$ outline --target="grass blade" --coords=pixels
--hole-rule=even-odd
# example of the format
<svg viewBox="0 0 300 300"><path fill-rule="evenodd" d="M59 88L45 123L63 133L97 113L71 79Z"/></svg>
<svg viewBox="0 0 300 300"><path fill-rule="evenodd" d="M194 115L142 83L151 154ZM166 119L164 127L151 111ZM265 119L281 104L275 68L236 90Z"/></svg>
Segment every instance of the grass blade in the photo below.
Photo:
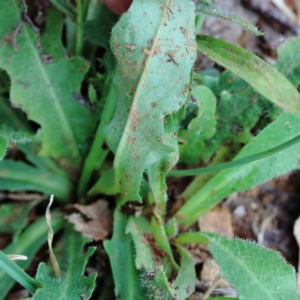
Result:
<svg viewBox="0 0 300 300"><path fill-rule="evenodd" d="M263 96L278 106L289 112L300 113L300 95L290 82L278 71L276 69L253 54L239 47L209 36L199 35L197 38L197 46L199 51L207 55L211 59L239 76L247 82Z"/></svg>

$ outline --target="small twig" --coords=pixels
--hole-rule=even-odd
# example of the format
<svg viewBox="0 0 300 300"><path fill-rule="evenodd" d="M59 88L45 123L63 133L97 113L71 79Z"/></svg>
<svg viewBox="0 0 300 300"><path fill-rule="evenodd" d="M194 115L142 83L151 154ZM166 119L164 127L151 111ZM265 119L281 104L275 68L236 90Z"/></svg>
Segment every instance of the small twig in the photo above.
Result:
<svg viewBox="0 0 300 300"><path fill-rule="evenodd" d="M258 243L262 245L263 245L264 237L267 225L268 225L270 221L276 217L276 214L275 213L265 218L264 219L262 222L261 227L260 225L260 230L257 236L258 240Z"/></svg>
<svg viewBox="0 0 300 300"><path fill-rule="evenodd" d="M271 0L272 3L276 6L288 17L293 21L291 22L297 22L297 17L291 9L285 4L284 0Z"/></svg>
<svg viewBox="0 0 300 300"><path fill-rule="evenodd" d="M277 8L271 5L268 1L254 0L241 0L242 4L248 8L249 8L256 11L261 14L264 18L274 20L281 24L284 28L290 30L295 33L298 34L300 33L300 28L297 24L293 22L284 14Z"/></svg>
<svg viewBox="0 0 300 300"><path fill-rule="evenodd" d="M52 247L52 245L54 234L53 230L51 226L51 219L50 208L52 204L54 197L55 196L51 195L49 203L46 210L46 219L48 226L48 243L50 258L56 277L61 277L61 271L57 260L54 254Z"/></svg>
<svg viewBox="0 0 300 300"><path fill-rule="evenodd" d="M221 278L221 274L219 274L214 280L211 285L208 289L203 296L201 300L203 300L208 299L208 298L216 287L220 281L222 277Z"/></svg>

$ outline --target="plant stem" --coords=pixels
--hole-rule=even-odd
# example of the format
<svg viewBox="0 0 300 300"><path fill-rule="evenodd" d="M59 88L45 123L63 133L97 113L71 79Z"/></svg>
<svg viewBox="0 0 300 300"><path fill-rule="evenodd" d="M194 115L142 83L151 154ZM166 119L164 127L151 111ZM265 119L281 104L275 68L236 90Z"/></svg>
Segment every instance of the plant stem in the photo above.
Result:
<svg viewBox="0 0 300 300"><path fill-rule="evenodd" d="M74 20L76 16L76 13L73 7L64 3L59 2L61 1L55 0L51 0L52 4L57 7L58 11L59 10L67 16Z"/></svg>
<svg viewBox="0 0 300 300"><path fill-rule="evenodd" d="M177 236L176 241L177 244L181 244L197 243L208 244L209 242L208 238L204 236L199 232L184 232L186 233L182 233Z"/></svg>
<svg viewBox="0 0 300 300"><path fill-rule="evenodd" d="M43 286L39 283L39 282L32 278L26 273L18 266L12 261L1 251L0 252L0 268L1 268L8 274L12 277L24 287L32 293L35 293L36 289Z"/></svg>
<svg viewBox="0 0 300 300"><path fill-rule="evenodd" d="M193 176L212 172L219 171L230 168L236 167L262 159L282 151L294 145L299 142L300 142L300 135L299 135L294 138L280 145L270 149L250 156L225 163L214 166L204 168L200 168L189 170L174 170L169 173L168 176L174 177Z"/></svg>
<svg viewBox="0 0 300 300"><path fill-rule="evenodd" d="M82 5L82 0L76 0L77 8L76 6L77 14L76 20L77 24L76 45L75 51L75 55L80 56L82 52L83 44L83 27L84 15L84 11Z"/></svg>
<svg viewBox="0 0 300 300"><path fill-rule="evenodd" d="M81 199L86 192L89 183L93 172L101 167L102 164L108 153L108 150L104 150L102 147L104 142L104 128L110 120L115 109L115 90L112 86L109 91L107 97L105 105L103 111L101 115L101 120L99 125L97 129L96 135L94 140L90 151L85 161L79 184L78 191L78 195Z"/></svg>

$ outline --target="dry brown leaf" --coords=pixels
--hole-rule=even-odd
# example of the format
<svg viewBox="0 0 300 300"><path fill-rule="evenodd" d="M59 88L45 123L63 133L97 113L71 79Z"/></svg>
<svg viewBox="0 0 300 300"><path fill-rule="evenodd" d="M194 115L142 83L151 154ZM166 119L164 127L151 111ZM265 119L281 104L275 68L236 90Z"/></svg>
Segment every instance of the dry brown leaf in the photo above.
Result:
<svg viewBox="0 0 300 300"><path fill-rule="evenodd" d="M67 217L69 222L73 223L76 231L81 232L85 236L91 238L96 241L103 240L112 232L112 210L110 210L108 206L108 202L103 200L99 200L91 205L84 206L79 204L75 204L74 207L83 214L90 220L84 221L79 213L74 213Z"/></svg>

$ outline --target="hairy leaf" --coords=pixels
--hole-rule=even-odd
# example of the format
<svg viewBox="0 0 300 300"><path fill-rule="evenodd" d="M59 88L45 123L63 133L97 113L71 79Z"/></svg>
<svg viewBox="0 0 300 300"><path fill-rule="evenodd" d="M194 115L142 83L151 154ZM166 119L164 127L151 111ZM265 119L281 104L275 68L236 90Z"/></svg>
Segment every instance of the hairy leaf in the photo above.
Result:
<svg viewBox="0 0 300 300"><path fill-rule="evenodd" d="M92 255L95 250L95 247L91 247L83 254L79 253L82 251L85 244L90 239L84 238L82 234L75 231L70 224L65 232L63 241L64 243L62 256L61 254L62 261L60 265L63 275L59 278L50 277L45 263L40 263L37 272L36 279L43 284L42 288L38 289L33 298L33 300L54 300L72 299L76 300L89 299L95 287L95 281L97 274L95 273L87 277L83 276L88 259Z"/></svg>
<svg viewBox="0 0 300 300"><path fill-rule="evenodd" d="M200 190L193 195L179 210L176 214L177 219L179 224L183 224L187 227L192 224L202 215L213 207L224 198L233 193L251 188L258 184L265 182L277 176L283 175L288 172L299 168L300 148L299 143L285 150L265 158L265 159L246 164L242 167L225 170L219 173L215 176ZM284 113L269 125L250 142L239 154L236 159L243 158L277 146L293 138L299 134L300 116L288 113Z"/></svg>
<svg viewBox="0 0 300 300"><path fill-rule="evenodd" d="M285 43L278 48L278 61L276 65L277 69L281 71L290 81L293 85L297 87L300 83L300 55L299 51L300 43L300 37L295 37L288 39Z"/></svg>
<svg viewBox="0 0 300 300"><path fill-rule="evenodd" d="M113 119L106 129L108 146L115 152L114 168L116 177L115 182L120 185L120 191L122 195L122 201L133 200L142 201L139 192L143 172L148 167L175 150L164 141L170 137L164 131L164 121L166 116L175 112L182 106L186 99L190 77L190 72L196 55L195 50L194 31L195 9L194 4L189 1L179 2L164 0L159 3L140 0L136 0L112 30L111 44L112 50L118 61L118 71L114 80L117 87L117 108Z"/></svg>
<svg viewBox="0 0 300 300"><path fill-rule="evenodd" d="M0 3L0 38L5 42L0 50L0 67L6 70L11 79L10 99L14 104L23 108L30 119L41 125L43 141L41 155L50 156L61 160L61 163L66 164L76 170L80 166L82 155L86 152L88 139L95 124L96 114L92 114L89 108L82 104L83 100L80 91L81 83L87 70L87 64L82 58L67 58L61 39L63 20L62 15L53 9L48 10L47 26L40 39L37 28L29 22L22 21L21 16L24 11L20 1L10 0Z"/></svg>
<svg viewBox="0 0 300 300"><path fill-rule="evenodd" d="M209 246L214 258L220 267L222 276L234 286L240 298L246 300L273 300L278 299L295 300L299 300L300 296L297 293L296 276L294 268L285 262L278 252L267 249L252 242L238 239L232 239L213 234L207 234L210 241Z"/></svg>
<svg viewBox="0 0 300 300"><path fill-rule="evenodd" d="M242 78L247 82L263 96L280 107L290 112L300 113L300 95L290 82L280 73L276 69L253 54L241 48L218 39L209 36L199 35L197 38L197 42L198 50L209 56L214 61L230 70Z"/></svg>

